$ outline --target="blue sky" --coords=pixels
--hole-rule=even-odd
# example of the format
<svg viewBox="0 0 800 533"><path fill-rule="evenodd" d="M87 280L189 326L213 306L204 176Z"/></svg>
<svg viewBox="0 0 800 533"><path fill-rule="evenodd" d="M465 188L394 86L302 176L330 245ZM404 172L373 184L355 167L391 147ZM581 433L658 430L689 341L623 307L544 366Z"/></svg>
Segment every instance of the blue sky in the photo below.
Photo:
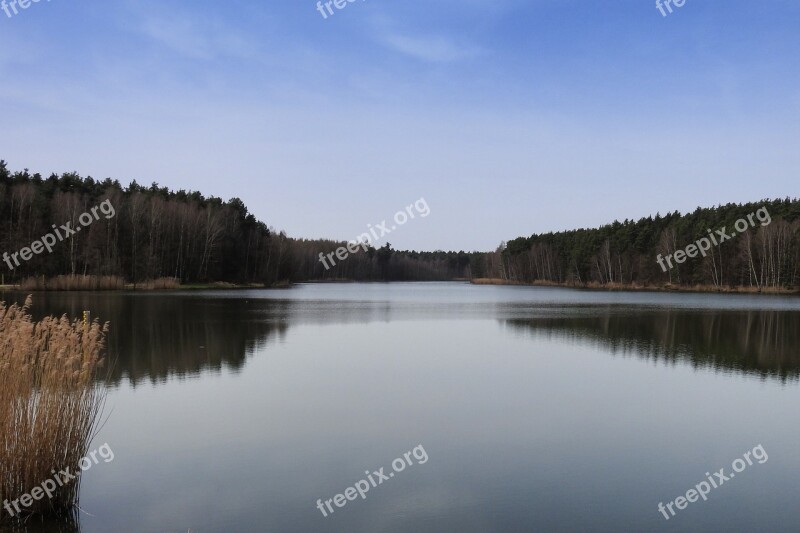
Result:
<svg viewBox="0 0 800 533"><path fill-rule="evenodd" d="M800 112L800 3L790 0L686 0L686 5L664 18L651 1L527 0L358 0L324 20L312 0L238 1L152 1L44 0L9 18L0 10L0 156L15 171L26 167L44 174L64 171L195 190L225 198L241 197L256 216L293 236L350 239L423 196L432 214L404 225L387 238L397 248L486 250L522 234L600 225L612 221L729 202L798 195Z"/></svg>

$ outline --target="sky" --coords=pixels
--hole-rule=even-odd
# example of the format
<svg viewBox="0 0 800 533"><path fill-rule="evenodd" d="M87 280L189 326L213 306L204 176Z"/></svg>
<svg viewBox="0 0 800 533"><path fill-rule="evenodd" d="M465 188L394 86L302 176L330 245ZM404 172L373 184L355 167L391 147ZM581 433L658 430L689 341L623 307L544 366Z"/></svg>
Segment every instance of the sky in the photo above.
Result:
<svg viewBox="0 0 800 533"><path fill-rule="evenodd" d="M538 233L586 227L678 210L797 195L800 160L800 1L688 0L665 17L651 0L357 0L323 17L315 0L221 1L42 0L9 16L0 10L0 157L13 169L47 174L74 171L84 176L197 191L226 199L240 197L256 217L294 237L350 240L423 197L431 214L408 221L385 238L396 249L494 250L502 241Z"/></svg>

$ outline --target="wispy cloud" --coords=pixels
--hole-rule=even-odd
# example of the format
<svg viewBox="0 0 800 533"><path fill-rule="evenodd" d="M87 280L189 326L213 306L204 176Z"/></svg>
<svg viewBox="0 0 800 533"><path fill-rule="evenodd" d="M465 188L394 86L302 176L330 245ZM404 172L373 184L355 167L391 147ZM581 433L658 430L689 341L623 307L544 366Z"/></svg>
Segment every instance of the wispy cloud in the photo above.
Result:
<svg viewBox="0 0 800 533"><path fill-rule="evenodd" d="M176 12L169 12L163 10L157 14L148 14L144 19L141 25L141 30L146 36L160 44L184 56L195 59L213 59L220 56L231 57L253 57L255 49L252 42L235 29L227 27L215 20Z"/></svg>
<svg viewBox="0 0 800 533"><path fill-rule="evenodd" d="M412 36L390 33L381 37L382 42L392 50L427 62L451 62L475 57L483 53L482 49L473 45L461 44L445 36Z"/></svg>

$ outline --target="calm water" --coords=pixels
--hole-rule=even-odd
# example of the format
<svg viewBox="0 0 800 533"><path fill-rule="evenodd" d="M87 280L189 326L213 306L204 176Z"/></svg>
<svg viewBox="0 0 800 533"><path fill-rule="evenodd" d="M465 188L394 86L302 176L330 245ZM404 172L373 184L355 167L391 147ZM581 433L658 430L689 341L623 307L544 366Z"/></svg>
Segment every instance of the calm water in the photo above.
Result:
<svg viewBox="0 0 800 533"><path fill-rule="evenodd" d="M79 315L84 308L112 324L108 350L114 360L106 423L92 448L108 441L116 457L87 471L83 482L81 523L60 530L89 532L358 531L796 531L800 516L797 500L800 466L800 298L761 296L591 292L549 288L479 287L458 283L302 285L291 290L154 294L36 294L34 312ZM769 455L667 521L656 507L683 494L721 467L730 474L732 462L760 443ZM392 473L391 462L420 444L429 460L406 468L325 518L315 504L330 499L381 467Z"/></svg>

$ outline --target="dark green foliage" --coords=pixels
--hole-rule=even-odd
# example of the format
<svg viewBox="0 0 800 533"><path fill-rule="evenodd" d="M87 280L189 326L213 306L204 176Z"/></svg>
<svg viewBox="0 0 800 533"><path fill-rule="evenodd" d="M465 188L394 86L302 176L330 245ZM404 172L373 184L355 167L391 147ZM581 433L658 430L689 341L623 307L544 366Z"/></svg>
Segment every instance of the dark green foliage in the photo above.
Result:
<svg viewBox="0 0 800 533"><path fill-rule="evenodd" d="M30 276L83 275L117 275L134 282L165 277L176 278L183 282L222 281L268 283L290 278L291 273L286 235L273 233L250 214L239 198L227 202L195 192L172 192L154 183L148 188L133 183L124 190L117 180L99 181L69 173L44 179L38 174L30 175L27 170L11 174L4 161L0 161L0 252L14 253L53 231L52 225L60 226L68 222L77 228L79 216L108 199L116 214L109 218L103 215L69 239L55 245L52 252L36 255L12 269L0 262L6 283L17 282Z"/></svg>
<svg viewBox="0 0 800 533"><path fill-rule="evenodd" d="M662 285L667 283L689 285L709 285L718 287L791 288L797 287L800 263L800 200L787 198L744 204L727 204L712 208L698 208L692 213L682 215L678 212L644 218L637 221L614 222L596 229L581 229L556 233L538 234L509 241L505 248L498 251L491 277L527 282L542 281L561 283L577 283ZM764 225L756 216L746 231L710 249L704 257L700 254L679 264L673 260L674 268L664 271L656 261L659 254L664 257L688 246L722 228L730 232L737 220L745 219L765 207L771 221Z"/></svg>
<svg viewBox="0 0 800 533"><path fill-rule="evenodd" d="M295 240L275 231L249 213L243 201L235 197L227 202L192 191L171 191L154 183L148 188L134 182L124 189L116 179L99 181L69 173L43 178L26 170L10 174L4 161L0 161L0 252L15 253L69 220L76 227L78 216L107 199L117 211L114 218L97 220L67 241L59 243L51 253L39 254L12 270L0 262L7 284L33 276L51 277L64 274L121 276L130 282L170 277L185 283L215 281L272 284L281 281L343 280L376 281L432 281L477 278L498 278L512 281L580 284L705 285L718 287L795 288L800 280L800 201L789 198L697 209L691 214L670 213L640 219L617 221L601 227L519 237L489 253L397 251L388 242L377 248L360 249L326 270L318 255L332 253L348 244L327 240ZM738 236L710 249L706 257L692 258L664 272L656 261L707 236L709 231L728 227L765 207L773 220L767 225L756 224Z"/></svg>
<svg viewBox="0 0 800 533"><path fill-rule="evenodd" d="M13 254L53 231L52 226L71 222L73 227L78 227L77 217L108 199L116 212L107 220L104 215L68 240L58 243L51 253L42 253L12 269L0 261L5 283L15 283L30 277L66 275L98 275L119 276L131 283L167 277L190 283L216 281L272 284L282 281L300 281L342 279L373 281L406 280L445 280L469 277L470 255L463 252L420 252L394 251L388 242L379 249L361 250L327 271L319 261L319 253L329 253L346 244L325 240L296 240L270 229L250 213L242 200L235 198L227 202L192 191L171 191L154 183L145 188L134 181L125 189L114 179L99 181L69 173L43 178L27 171L10 173L4 161L0 161L0 253Z"/></svg>

